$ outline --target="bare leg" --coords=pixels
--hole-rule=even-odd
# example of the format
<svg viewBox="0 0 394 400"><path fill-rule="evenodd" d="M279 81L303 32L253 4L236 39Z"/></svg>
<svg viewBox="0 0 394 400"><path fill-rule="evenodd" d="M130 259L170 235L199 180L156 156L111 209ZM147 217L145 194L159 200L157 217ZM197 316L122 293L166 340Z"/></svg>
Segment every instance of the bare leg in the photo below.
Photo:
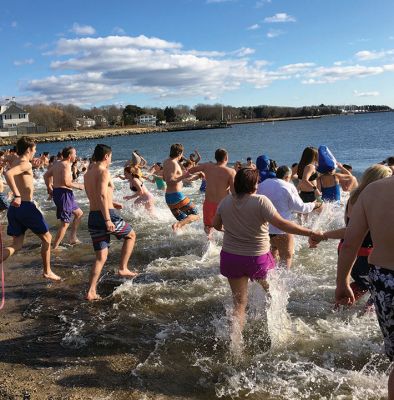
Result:
<svg viewBox="0 0 394 400"><path fill-rule="evenodd" d="M59 281L62 279L51 270L50 261L50 247L52 238L51 233L47 232L44 234L37 235L41 240L41 254L43 265L43 277L55 281Z"/></svg>
<svg viewBox="0 0 394 400"><path fill-rule="evenodd" d="M234 308L233 311L233 325L232 329L233 333L237 332L241 333L243 329L245 321L245 312L247 304L248 286L249 277L244 277L237 279L228 279L232 292Z"/></svg>
<svg viewBox="0 0 394 400"><path fill-rule="evenodd" d="M138 273L130 271L128 268L128 262L132 253L135 244L136 236L135 231L131 231L124 239L124 241L121 252L121 256L119 270L118 272L120 276L132 278L138 275Z"/></svg>
<svg viewBox="0 0 394 400"><path fill-rule="evenodd" d="M179 222L173 224L171 228L175 231L182 228L182 227L195 221L197 221L201 218L197 215L189 215L189 216L181 221L177 221Z"/></svg>
<svg viewBox="0 0 394 400"><path fill-rule="evenodd" d="M394 369L393 369L390 374L388 382L388 400L394 400Z"/></svg>
<svg viewBox="0 0 394 400"><path fill-rule="evenodd" d="M100 299L96 292L97 288L97 284L103 267L107 259L108 253L108 248L104 248L106 249L95 251L96 259L93 265L91 272L89 283L89 288L86 296L86 300L91 301Z"/></svg>
<svg viewBox="0 0 394 400"><path fill-rule="evenodd" d="M212 240L212 236L214 231L214 228L212 226L204 225L204 230L207 235L208 239L208 240Z"/></svg>
<svg viewBox="0 0 394 400"><path fill-rule="evenodd" d="M56 250L60 244L64 237L66 232L69 225L70 224L63 221L61 221L61 224L57 232L54 243L53 244L53 249Z"/></svg>
<svg viewBox="0 0 394 400"><path fill-rule="evenodd" d="M73 211L74 217L73 221L70 228L70 235L69 240L70 244L79 244L80 242L77 237L77 230L82 219L83 214L82 210L78 208L78 209Z"/></svg>
<svg viewBox="0 0 394 400"><path fill-rule="evenodd" d="M16 237L14 235L13 240L13 242L11 246L4 248L3 253L3 257L2 261L4 261L22 248L24 240L24 234L21 235Z"/></svg>
<svg viewBox="0 0 394 400"><path fill-rule="evenodd" d="M278 249L279 252L280 262L286 265L287 268L290 269L292 264L292 260L294 251L294 235L290 234L280 234L270 239L274 247Z"/></svg>

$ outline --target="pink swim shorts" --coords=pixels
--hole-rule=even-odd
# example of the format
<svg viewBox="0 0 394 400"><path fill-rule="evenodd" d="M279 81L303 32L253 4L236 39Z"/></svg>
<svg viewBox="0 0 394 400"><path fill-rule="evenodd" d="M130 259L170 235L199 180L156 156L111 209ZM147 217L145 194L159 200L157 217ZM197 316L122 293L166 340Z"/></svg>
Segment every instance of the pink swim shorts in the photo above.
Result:
<svg viewBox="0 0 394 400"><path fill-rule="evenodd" d="M222 250L220 254L220 273L229 279L238 279L245 276L249 277L251 280L262 279L266 279L268 271L275 267L275 261L271 253L271 252L258 256L245 256L228 253Z"/></svg>

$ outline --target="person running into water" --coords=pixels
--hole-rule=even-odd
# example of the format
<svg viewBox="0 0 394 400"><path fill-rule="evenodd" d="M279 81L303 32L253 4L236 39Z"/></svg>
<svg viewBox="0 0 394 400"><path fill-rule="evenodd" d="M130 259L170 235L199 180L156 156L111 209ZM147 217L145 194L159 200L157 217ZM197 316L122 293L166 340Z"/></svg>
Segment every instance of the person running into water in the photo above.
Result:
<svg viewBox="0 0 394 400"><path fill-rule="evenodd" d="M235 195L228 194L219 204L213 224L215 229L220 231L224 229L223 244L220 256L220 272L227 278L232 291L234 305L233 316L232 337L239 340L245 321L245 310L247 305L248 289L248 280L256 280L268 292L269 286L266 279L269 270L275 268L275 262L270 250L270 241L268 227L269 223L285 232L299 235L310 236L312 231L287 220L281 217L271 202L267 197L256 194L259 177L259 171L248 168L244 168L237 172L234 181ZM315 237L320 237L320 233L315 233Z"/></svg>
<svg viewBox="0 0 394 400"><path fill-rule="evenodd" d="M154 200L153 195L149 192L147 188L139 177L137 170L133 167L124 167L124 176L119 175L119 178L129 181L130 186L130 190L135 193L131 196L125 196L124 199L127 200L131 200L135 199L134 204L137 206L142 204L150 214L154 214Z"/></svg>
<svg viewBox="0 0 394 400"><path fill-rule="evenodd" d="M363 295L367 293L369 288L368 276L370 269L368 260L368 256L372 253L373 244L371 235L369 231L365 236L361 246L358 251L356 260L351 271L351 276L354 280L350 285L353 291L356 301L363 297ZM348 225L352 215L352 211L361 194L368 186L370 184L378 180L392 176L392 172L388 167L381 165L373 165L366 170L363 175L359 187L352 192L346 205L344 218L346 226ZM338 229L324 232L322 236L326 239L341 239L338 248L338 253L340 253L343 243L346 231L346 227ZM312 236L310 240L311 247L316 247L318 241L314 241ZM367 302L366 309L368 309L372 302Z"/></svg>
<svg viewBox="0 0 394 400"><path fill-rule="evenodd" d="M65 235L70 223L71 225L69 240L70 245L80 244L80 242L77 237L77 230L82 219L83 213L76 201L74 197L73 189L84 190L84 185L73 182L71 166L76 160L76 149L71 146L62 149L62 160L57 162L53 163L52 167L48 169L44 176L44 180L47 184L47 190L49 194L51 190L49 184L53 179L52 188L52 197L56 207L56 215L60 222L60 226L57 232L53 245L54 250L58 248ZM72 217L74 218L71 224Z"/></svg>
<svg viewBox="0 0 394 400"><path fill-rule="evenodd" d="M190 173L204 172L206 183L205 199L203 205L203 213L204 229L210 240L213 232L213 220L215 216L218 205L222 199L228 195L230 191L234 194L234 178L236 174L234 169L227 167L228 159L228 154L226 150L222 149L217 149L215 152L215 157L216 163L203 163L190 169Z"/></svg>
<svg viewBox="0 0 394 400"><path fill-rule="evenodd" d="M257 193L266 196L271 201L281 217L287 220L292 220L293 213L307 214L316 209L320 208L322 203L318 202L308 203L304 203L300 197L295 186L291 183L292 171L288 166L280 166L276 172L276 178L267 179L259 184ZM280 260L287 268L291 268L294 250L294 235L283 231L270 224L269 227L269 233L271 244L271 251L275 258Z"/></svg>
<svg viewBox="0 0 394 400"><path fill-rule="evenodd" d="M7 234L13 237L13 242L11 246L4 248L3 253L3 261L22 248L26 230L29 229L39 237L41 241L41 253L43 264L43 277L55 281L59 281L62 279L51 270L50 261L50 246L52 237L47 224L42 214L38 209L33 201L33 194L34 190L32 165L30 161L33 159L36 151L36 144L31 140L25 136L18 140L16 147L17 151L17 156L12 163L10 169L6 172L5 177L14 197L7 214L8 222Z"/></svg>
<svg viewBox="0 0 394 400"><path fill-rule="evenodd" d="M120 217L115 211L115 206L113 202L113 185L110 174L108 170L112 160L112 148L103 144L98 144L95 148L90 167L84 176L85 188L90 205L90 209L88 221L88 227L92 240L96 258L91 271L89 286L86 299L90 301L100 299L97 293L97 284L103 267L108 257L108 249L110 245L110 235L114 235L118 239L124 240L121 252L119 271L118 272L120 276L128 278L134 278L138 273L128 270L128 262L132 253L136 239L136 235L131 226Z"/></svg>
<svg viewBox="0 0 394 400"><path fill-rule="evenodd" d="M321 195L320 191L317 188L317 184L316 180L318 176L316 169L316 165L318 161L318 152L316 148L312 147L306 147L303 152L299 163L297 173L299 180L299 184L298 188L300 192L300 196L304 203L313 202Z"/></svg>
<svg viewBox="0 0 394 400"><path fill-rule="evenodd" d="M394 209L393 205L394 191L394 176L370 183L362 192L353 207L349 224L346 229L343 245L339 254L337 272L337 281L335 295L337 303L343 305L352 305L355 301L355 295L350 285L350 274L360 248L366 235L369 231L373 240L374 247L368 259L370 265L369 278L369 283L377 317L384 339L385 350L390 362L394 361L394 233ZM392 369L388 381L388 400L394 400L394 369Z"/></svg>
<svg viewBox="0 0 394 400"><path fill-rule="evenodd" d="M151 182L156 184L157 189L160 190L165 190L166 186L165 182L163 178L163 167L161 162L157 162L150 168L149 173L152 175L150 175L152 178Z"/></svg>
<svg viewBox="0 0 394 400"><path fill-rule="evenodd" d="M181 192L183 185L182 181L186 178L190 176L190 172L182 173L182 169L179 163L183 156L184 147L180 144L173 144L170 149L170 154L168 159L164 161L163 168L163 177L167 185L165 196L166 202L172 213L178 222L172 225L172 229L175 231L192 222L199 220L198 212L195 206L188 197L187 197Z"/></svg>

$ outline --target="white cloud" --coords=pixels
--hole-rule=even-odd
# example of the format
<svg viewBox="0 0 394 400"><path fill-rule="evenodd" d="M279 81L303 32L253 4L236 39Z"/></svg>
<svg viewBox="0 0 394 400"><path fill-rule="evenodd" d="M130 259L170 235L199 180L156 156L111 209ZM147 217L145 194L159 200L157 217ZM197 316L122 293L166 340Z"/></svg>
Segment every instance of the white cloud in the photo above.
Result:
<svg viewBox="0 0 394 400"><path fill-rule="evenodd" d="M29 65L30 65L34 63L34 59L30 58L29 59L21 60L16 60L12 63L16 66Z"/></svg>
<svg viewBox="0 0 394 400"><path fill-rule="evenodd" d="M380 59L390 55L394 55L394 49L390 50L382 51L368 51L366 50L357 52L355 55L360 61L367 61Z"/></svg>
<svg viewBox="0 0 394 400"><path fill-rule="evenodd" d="M258 24L254 24L250 26L246 29L249 30L256 30L260 28L260 25Z"/></svg>
<svg viewBox="0 0 394 400"><path fill-rule="evenodd" d="M117 26L113 28L112 33L116 35L123 35L125 34L125 30L122 28Z"/></svg>
<svg viewBox="0 0 394 400"><path fill-rule="evenodd" d="M283 66L278 69L278 72L290 73L292 74L302 72L306 70L310 69L316 65L317 64L313 63L307 62L309 63L298 63L290 64Z"/></svg>
<svg viewBox="0 0 394 400"><path fill-rule="evenodd" d="M264 22L269 23L279 23L290 22L294 22L297 20L292 16L291 16L286 13L278 13L273 16L264 18Z"/></svg>
<svg viewBox="0 0 394 400"><path fill-rule="evenodd" d="M72 29L71 27L70 32L72 32L79 36L92 35L96 33L95 29L91 26L87 25L79 25L78 23L74 23Z"/></svg>
<svg viewBox="0 0 394 400"><path fill-rule="evenodd" d="M354 90L353 93L356 97L376 97L380 95L381 94L377 91L364 92L360 92L356 90Z"/></svg>
<svg viewBox="0 0 394 400"><path fill-rule="evenodd" d="M256 2L255 7L256 8L260 8L264 6L264 5L273 2L270 0L260 0Z"/></svg>
<svg viewBox="0 0 394 400"><path fill-rule="evenodd" d="M242 48L239 49L231 53L239 57L242 57L253 54L255 53L255 49L242 47Z"/></svg>
<svg viewBox="0 0 394 400"><path fill-rule="evenodd" d="M279 36L285 33L284 31L280 30L271 29L267 32L266 36L269 38L274 38Z"/></svg>

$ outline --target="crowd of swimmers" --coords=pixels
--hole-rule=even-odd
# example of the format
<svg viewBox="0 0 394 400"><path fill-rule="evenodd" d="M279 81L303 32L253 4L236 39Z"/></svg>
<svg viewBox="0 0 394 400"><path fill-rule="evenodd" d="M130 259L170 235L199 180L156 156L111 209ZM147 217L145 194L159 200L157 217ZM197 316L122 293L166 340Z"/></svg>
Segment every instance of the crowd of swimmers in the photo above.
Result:
<svg viewBox="0 0 394 400"><path fill-rule="evenodd" d="M220 258L220 273L228 279L234 302L232 337L240 337L244 326L249 280L256 280L269 295L268 272L279 264L291 269L294 250L294 235L307 236L311 248L317 247L322 240L339 239L336 298L337 305L350 305L369 292L366 308L375 310L384 338L386 353L394 361L394 208L391 203L394 196L394 156L369 167L358 181L352 172L351 166L337 162L330 166L322 162L323 157L314 146L305 148L299 161L291 166L279 166L265 155L259 156L255 163L248 157L246 164L237 161L233 167L228 166L229 156L225 149L216 149L213 162L202 162L197 150L186 159L182 144L172 144L167 160L150 165L138 151L134 151L118 178L129 181L131 194L123 198L143 207L154 217L156 213L155 198L146 185L147 181L154 183L159 191L164 193L165 201L176 221L171 225L174 232L200 219L196 205L183 193L183 187L201 179L200 191L205 193L202 211L204 230L210 241L215 230L224 232ZM40 238L44 278L56 281L62 279L51 270L51 250L52 237L44 217L33 200L35 169L45 169L44 178L49 198L56 204L56 215L60 222L52 247L58 250L70 225L69 244L78 245L77 232L84 214L74 198L74 190L84 190L89 201L88 227L95 255L86 296L88 301L98 300L97 285L107 259L111 236L123 240L118 274L126 278L134 278L138 273L130 270L128 265L136 240L136 235L131 225L122 218L119 212L123 206L113 199L115 186L109 170L112 159L112 149L104 144L97 144L90 159L78 159L75 147L66 147L55 157L45 153L35 158L36 144L26 136L18 140L15 148L0 153L2 172L9 190L4 189L4 182L0 178L0 210L7 210L7 234L12 237L12 244L3 248L3 261L22 248L25 233L28 228ZM322 212L325 202L340 202L341 191L351 193L345 205L344 227L329 231L314 231L303 225L309 214ZM394 373L389 377L389 395L394 399Z"/></svg>

